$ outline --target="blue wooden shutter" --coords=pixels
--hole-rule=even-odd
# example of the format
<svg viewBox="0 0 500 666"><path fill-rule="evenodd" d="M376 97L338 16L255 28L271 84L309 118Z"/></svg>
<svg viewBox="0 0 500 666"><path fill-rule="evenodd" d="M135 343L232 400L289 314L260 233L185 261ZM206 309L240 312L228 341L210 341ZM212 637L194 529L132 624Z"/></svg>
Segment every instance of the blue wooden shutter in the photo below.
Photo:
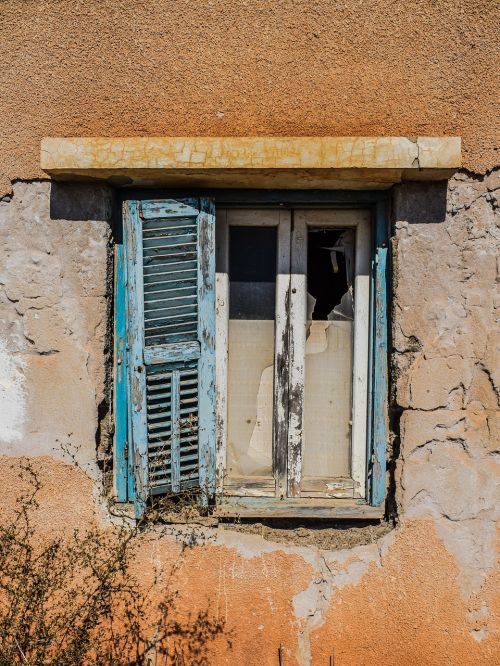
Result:
<svg viewBox="0 0 500 666"><path fill-rule="evenodd" d="M127 267L127 323L129 404L131 429L131 451L134 469L136 514L141 515L150 494L177 493L190 488L199 488L205 503L215 490L215 218L213 202L207 199L128 201L125 207L125 220Z"/></svg>

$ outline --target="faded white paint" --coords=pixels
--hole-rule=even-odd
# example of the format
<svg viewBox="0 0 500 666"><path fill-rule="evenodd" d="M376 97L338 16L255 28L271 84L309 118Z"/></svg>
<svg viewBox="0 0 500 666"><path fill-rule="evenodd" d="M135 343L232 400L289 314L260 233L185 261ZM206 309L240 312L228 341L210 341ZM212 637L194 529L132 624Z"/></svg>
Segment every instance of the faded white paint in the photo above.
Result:
<svg viewBox="0 0 500 666"><path fill-rule="evenodd" d="M297 493L304 474L311 476L311 469L303 469L304 423L303 404L297 405L287 416L281 413L288 389L282 383L278 375L279 359L286 354L289 368L289 385L303 401L306 352L306 340L308 295L306 290L307 270L307 229L309 225L356 229L355 292L354 359L348 351L348 366L342 371L348 378L340 391L345 405L345 416L338 428L340 436L332 436L331 422L319 424L329 435L322 448L334 451L331 465L324 472L323 477L353 477L356 497L364 497L365 490L367 434L366 430L367 408L370 246L370 214L368 210L295 210L292 233L290 210L226 209L218 211L217 285L218 407L218 477L257 475L263 479L271 474L271 440L277 446L278 434L271 431L273 408L277 424L288 417L288 489L285 479L278 479L278 494ZM274 334L265 335L267 355L262 357L262 322L231 322L228 329L228 230L230 225L243 226L278 226L278 264ZM310 459L315 459L319 445L310 437ZM233 328L254 325L253 333L241 331L231 334ZM274 382L269 364L274 344ZM310 410L309 423L314 423L317 410ZM293 334L288 348L287 329L288 324ZM290 296L289 323L285 304ZM339 452L333 441L342 442L343 450ZM338 420L338 408L330 417ZM242 382L240 377L248 375L251 380ZM311 392L312 401L317 393L316 389ZM354 423L351 438L350 420ZM271 492L271 486L267 487L264 494ZM352 482L348 489L352 498ZM336 379L341 368L336 368Z"/></svg>
<svg viewBox="0 0 500 666"><path fill-rule="evenodd" d="M227 374L228 352L228 334L229 288L227 247L228 241L228 227L226 223L226 211L221 210L217 212L216 233L216 379L216 412L217 424L216 447L216 483L218 492L222 492L224 483L227 440Z"/></svg>

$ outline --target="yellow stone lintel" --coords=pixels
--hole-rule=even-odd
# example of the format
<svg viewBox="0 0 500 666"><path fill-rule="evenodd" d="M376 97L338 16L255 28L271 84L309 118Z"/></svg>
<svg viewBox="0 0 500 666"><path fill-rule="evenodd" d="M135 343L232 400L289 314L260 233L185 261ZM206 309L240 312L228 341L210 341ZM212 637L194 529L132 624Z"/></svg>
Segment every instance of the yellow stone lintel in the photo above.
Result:
<svg viewBox="0 0 500 666"><path fill-rule="evenodd" d="M90 179L107 180L117 185L221 187L308 188L386 188L402 180L431 180L447 178L461 166L461 142L459 137L177 137L137 137L133 138L44 138L41 145L41 168L53 178L63 180Z"/></svg>

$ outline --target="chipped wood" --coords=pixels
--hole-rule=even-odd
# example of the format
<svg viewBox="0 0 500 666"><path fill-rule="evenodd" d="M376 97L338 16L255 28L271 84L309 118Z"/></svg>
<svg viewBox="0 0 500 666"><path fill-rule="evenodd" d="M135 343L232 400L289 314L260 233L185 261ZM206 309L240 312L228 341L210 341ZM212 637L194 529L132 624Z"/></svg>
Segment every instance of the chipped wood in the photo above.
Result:
<svg viewBox="0 0 500 666"><path fill-rule="evenodd" d="M275 339L274 378L275 385L273 411L273 472L275 480L275 494L278 499L287 496L288 444L289 392L289 338L290 328L289 313L290 291L290 253L291 231L291 212L283 209L279 214L277 271L276 284Z"/></svg>
<svg viewBox="0 0 500 666"><path fill-rule="evenodd" d="M350 478L340 477L336 478L328 477L303 477L301 481L301 497L330 498L354 498L354 481Z"/></svg>
<svg viewBox="0 0 500 666"><path fill-rule="evenodd" d="M284 500L257 497L247 498L219 498L213 514L218 517L251 518L312 518L319 519L323 518L330 519L381 519L384 514L383 509L379 507L373 507L365 503L358 503L352 500L333 499L324 501L313 499L291 498Z"/></svg>
<svg viewBox="0 0 500 666"><path fill-rule="evenodd" d="M274 479L267 477L240 477L232 476L225 479L223 494L227 496L241 496L264 497L272 497L274 493L275 487Z"/></svg>
<svg viewBox="0 0 500 666"><path fill-rule="evenodd" d="M184 362L198 360L200 356L200 344L197 340L196 342L189 342L185 343L181 342L164 345L157 345L144 348L144 361L146 365L151 365L164 363L166 354L170 362Z"/></svg>
<svg viewBox="0 0 500 666"><path fill-rule="evenodd" d="M123 235L120 228L120 235L115 246L114 299L115 312L114 331L114 390L113 394L115 421L114 444L115 468L116 472L114 476L116 500L125 503L128 499L128 477L127 424L127 371L125 302L126 298L125 265L125 257Z"/></svg>
<svg viewBox="0 0 500 666"><path fill-rule="evenodd" d="M216 482L217 492L223 491L227 449L227 398L228 346L229 292L228 261L228 234L227 213L225 209L217 210L216 223L216 449Z"/></svg>
<svg viewBox="0 0 500 666"><path fill-rule="evenodd" d="M290 320L289 353L288 434L288 497L298 497L300 493L300 483L302 471L304 384L307 300L307 229L304 217L298 217L294 210L291 243L291 265L289 314Z"/></svg>
<svg viewBox="0 0 500 666"><path fill-rule="evenodd" d="M198 391L199 418L198 425L199 473L202 503L207 504L215 494L216 426L216 415L215 406L216 398L215 375L216 370L215 353L216 332L215 327L215 207L212 199L201 198L200 203L200 211L198 219L198 331L201 353L198 363L199 386Z"/></svg>
<svg viewBox="0 0 500 666"><path fill-rule="evenodd" d="M137 201L129 201L124 207L127 283L127 334L128 362L128 375L130 406L130 423L131 427L130 440L134 465L135 493L134 503L136 514L139 518L144 511L148 496L148 467L146 391L143 351L145 345L144 334L144 319L142 245L142 230Z"/></svg>

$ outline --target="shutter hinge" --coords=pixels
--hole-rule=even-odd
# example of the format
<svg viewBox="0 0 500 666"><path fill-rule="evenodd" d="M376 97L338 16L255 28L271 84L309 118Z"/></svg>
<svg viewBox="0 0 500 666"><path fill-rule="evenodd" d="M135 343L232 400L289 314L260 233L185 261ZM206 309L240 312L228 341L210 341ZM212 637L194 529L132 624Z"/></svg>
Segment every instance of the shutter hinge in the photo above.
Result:
<svg viewBox="0 0 500 666"><path fill-rule="evenodd" d="M129 461L128 460L129 449L128 444L128 440L125 441L124 450L124 454L125 460Z"/></svg>

